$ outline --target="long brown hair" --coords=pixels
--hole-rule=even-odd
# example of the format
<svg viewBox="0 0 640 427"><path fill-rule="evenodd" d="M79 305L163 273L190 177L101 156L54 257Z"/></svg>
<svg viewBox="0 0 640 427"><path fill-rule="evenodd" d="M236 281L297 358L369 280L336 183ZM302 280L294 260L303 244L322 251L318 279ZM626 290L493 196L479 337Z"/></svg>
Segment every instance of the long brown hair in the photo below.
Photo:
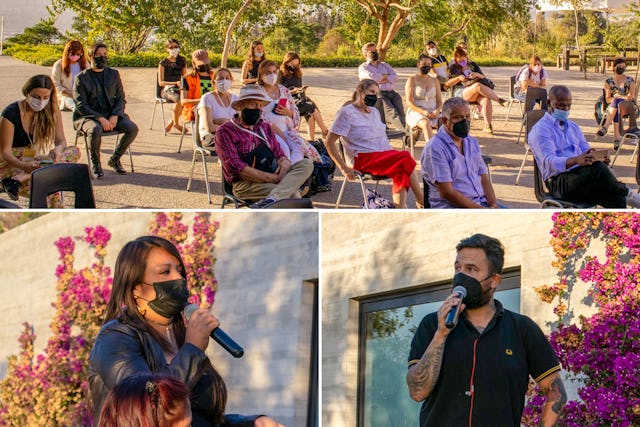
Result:
<svg viewBox="0 0 640 427"><path fill-rule="evenodd" d="M274 66L278 68L277 64L273 61L269 60L265 60L260 63L260 64L258 68L257 77L258 80L256 84L263 85L262 79L261 78L266 72L267 68Z"/></svg>
<svg viewBox="0 0 640 427"><path fill-rule="evenodd" d="M258 45L263 45L262 41L258 40L254 40L251 44L246 59L253 62L255 49ZM263 52L263 56L261 58L262 61L266 60L266 53Z"/></svg>
<svg viewBox="0 0 640 427"><path fill-rule="evenodd" d="M56 134L59 107L56 101L57 97L55 86L50 76L41 74L33 76L27 80L22 89L22 93L26 98L30 92L35 89L43 88L50 91L50 97L47 106L39 112L35 112L32 120L33 132L33 147L36 152L46 152L50 146L54 143Z"/></svg>
<svg viewBox="0 0 640 427"><path fill-rule="evenodd" d="M104 324L116 318L132 326L137 329L151 334L164 350L170 350L170 344L164 336L153 329L138 310L133 293L134 288L143 281L149 254L153 248L162 248L178 260L182 276L186 277L184 262L179 252L173 243L163 238L156 236L142 236L126 244L118 255L115 266L111 296L107 306ZM212 403L216 416L221 418L216 422L221 422L226 404L227 396L226 386L221 376L209 362L206 373L211 377L213 399ZM181 314L177 314L172 320L176 341L180 348L184 343L186 330Z"/></svg>
<svg viewBox="0 0 640 427"><path fill-rule="evenodd" d="M299 78L302 77L301 66L301 60L299 55L295 52L287 52L284 57L282 62L279 68L280 72L280 77L290 77L294 75ZM297 59L299 61L300 65L295 71L296 72L292 72L285 66L290 62Z"/></svg>
<svg viewBox="0 0 640 427"><path fill-rule="evenodd" d="M70 76L70 69L71 63L69 60L69 55L80 53L81 55L78 62L82 71L87 68L86 57L83 46L81 42L77 40L72 40L67 42L65 46L63 51L62 62L62 70L66 76Z"/></svg>

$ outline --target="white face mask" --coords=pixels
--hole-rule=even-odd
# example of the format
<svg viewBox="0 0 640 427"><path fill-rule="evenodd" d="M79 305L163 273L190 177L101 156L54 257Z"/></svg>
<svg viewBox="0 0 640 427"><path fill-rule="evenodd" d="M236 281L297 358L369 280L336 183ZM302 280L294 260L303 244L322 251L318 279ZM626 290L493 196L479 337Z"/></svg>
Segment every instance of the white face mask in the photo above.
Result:
<svg viewBox="0 0 640 427"><path fill-rule="evenodd" d="M437 53L437 49L435 48L429 48L428 50L428 54L432 56L435 56Z"/></svg>
<svg viewBox="0 0 640 427"><path fill-rule="evenodd" d="M263 79L266 84L271 85L275 85L278 79L278 74L276 73L271 73L266 75L265 75Z"/></svg>
<svg viewBox="0 0 640 427"><path fill-rule="evenodd" d="M180 50L179 48L172 48L174 49L169 49L169 53L171 57L177 57Z"/></svg>
<svg viewBox="0 0 640 427"><path fill-rule="evenodd" d="M223 79L219 80L216 80L216 87L219 92L224 93L228 92L231 88L232 84L231 80Z"/></svg>
<svg viewBox="0 0 640 427"><path fill-rule="evenodd" d="M38 99L29 95L28 97L27 95L27 101L32 110L36 112L42 111L48 104L49 103L49 99Z"/></svg>
<svg viewBox="0 0 640 427"><path fill-rule="evenodd" d="M264 52L254 52L254 56L259 58L263 56L264 54Z"/></svg>

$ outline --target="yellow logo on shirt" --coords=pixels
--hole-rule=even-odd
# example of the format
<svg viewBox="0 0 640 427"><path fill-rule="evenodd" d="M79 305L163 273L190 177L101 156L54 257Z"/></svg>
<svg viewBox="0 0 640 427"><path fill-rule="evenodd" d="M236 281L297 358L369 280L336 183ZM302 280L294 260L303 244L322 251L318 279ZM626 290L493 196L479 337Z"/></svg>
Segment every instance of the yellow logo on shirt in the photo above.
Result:
<svg viewBox="0 0 640 427"><path fill-rule="evenodd" d="M510 356L514 355L513 354L513 351L511 349L507 348L505 351L506 354Z"/></svg>

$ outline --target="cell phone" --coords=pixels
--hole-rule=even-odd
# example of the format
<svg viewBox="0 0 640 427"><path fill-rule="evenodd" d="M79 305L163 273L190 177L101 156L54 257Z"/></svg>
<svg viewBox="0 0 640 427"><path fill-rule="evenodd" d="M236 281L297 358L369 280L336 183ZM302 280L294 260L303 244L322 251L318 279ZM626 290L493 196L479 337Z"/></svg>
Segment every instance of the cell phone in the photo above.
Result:
<svg viewBox="0 0 640 427"><path fill-rule="evenodd" d="M600 161L604 162L608 156L609 150L607 149L596 149L591 152L591 154L595 160L593 161Z"/></svg>
<svg viewBox="0 0 640 427"><path fill-rule="evenodd" d="M272 111L273 113L278 114L280 114L276 112L277 107L279 106L285 108L287 103L287 99L285 98L281 98L278 102L277 104Z"/></svg>
<svg viewBox="0 0 640 427"><path fill-rule="evenodd" d="M49 165L53 164L53 160L49 158L42 158L44 159L40 159L39 164L42 165Z"/></svg>

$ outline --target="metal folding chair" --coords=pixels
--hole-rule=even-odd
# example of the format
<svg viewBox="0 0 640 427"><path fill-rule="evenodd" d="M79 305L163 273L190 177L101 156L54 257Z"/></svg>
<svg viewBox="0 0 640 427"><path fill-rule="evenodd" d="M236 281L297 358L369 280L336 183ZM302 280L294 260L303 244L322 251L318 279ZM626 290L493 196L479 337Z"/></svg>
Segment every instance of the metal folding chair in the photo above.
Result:
<svg viewBox="0 0 640 427"><path fill-rule="evenodd" d="M587 209L594 208L595 205L584 203L575 203L555 198L547 190L540 171L534 158L533 162L534 172L534 190L536 198L541 204L539 208L549 208L547 207L565 209Z"/></svg>
<svg viewBox="0 0 640 427"><path fill-rule="evenodd" d="M165 136L167 135L166 128L166 124L164 110L164 104L170 103L169 101L161 97L162 89L158 82L160 77L156 74L155 95L155 100L151 119L150 130L152 130L153 125L157 106L160 105L161 109L162 120L163 126L163 132Z"/></svg>
<svg viewBox="0 0 640 427"><path fill-rule="evenodd" d="M521 111L521 115L525 114L524 113L523 108L523 102L519 99L515 98L514 89L516 82L516 75L512 75L514 76L510 76L509 93L508 108L507 113L505 119L505 125L509 119L511 107L514 103L518 103Z"/></svg>
<svg viewBox="0 0 640 427"><path fill-rule="evenodd" d="M530 131L535 124L544 116L545 112L544 110L532 110L525 113L526 129L524 139L525 152L515 181L514 185L518 185L520 177L528 156L531 150L528 141L528 136Z"/></svg>
<svg viewBox="0 0 640 427"><path fill-rule="evenodd" d="M525 100L524 111L521 126L516 142L518 144L523 131L526 125L526 113L533 110L537 102L540 106L540 110L547 111L547 91L542 88L536 88L532 87L527 89Z"/></svg>
<svg viewBox="0 0 640 427"><path fill-rule="evenodd" d="M83 128L85 122L93 119L86 118L82 123L79 129L76 130L74 145L77 146L78 142L78 138L82 137L84 141L86 154L87 158L87 164L91 165L90 147L90 143L88 139L88 135ZM115 136L115 142L114 146L117 146L120 136L123 132L114 131L102 132L102 138L110 136ZM134 168L132 155L130 145L127 149L129 155L130 161L130 165L131 173L134 173Z"/></svg>
<svg viewBox="0 0 640 427"><path fill-rule="evenodd" d="M636 118L638 113L637 107L635 103L631 101L625 101L618 104L618 127L621 138L613 159L611 163L612 168L625 141L629 141L636 146L635 147L631 159L632 164L638 152L638 143L640 139L639 132L636 122ZM628 125L625 131L625 118L628 122Z"/></svg>
<svg viewBox="0 0 640 427"><path fill-rule="evenodd" d="M198 115L198 109L194 109L195 118L192 123L191 121L193 149L193 154L189 179L188 181L186 190L189 192L193 176L196 161L198 156L200 156L202 160L205 183L209 203L212 204L210 185L208 174L206 156L216 156L215 150L203 147L200 139Z"/></svg>
<svg viewBox="0 0 640 427"><path fill-rule="evenodd" d="M89 170L87 164L71 163L58 163L52 165L34 170L31 175L29 208L47 208L47 196L60 191L69 191L75 193L75 199L74 204L75 208L96 208Z"/></svg>

